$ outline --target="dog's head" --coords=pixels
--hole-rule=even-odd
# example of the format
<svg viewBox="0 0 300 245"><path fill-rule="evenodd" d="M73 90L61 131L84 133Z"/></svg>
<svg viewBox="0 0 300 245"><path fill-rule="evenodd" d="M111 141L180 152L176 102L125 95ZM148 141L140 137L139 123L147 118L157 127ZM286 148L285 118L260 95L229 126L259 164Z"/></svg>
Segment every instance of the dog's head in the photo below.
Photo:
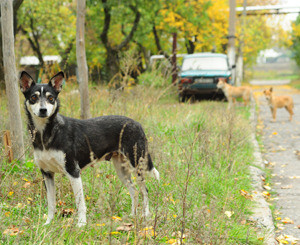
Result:
<svg viewBox="0 0 300 245"><path fill-rule="evenodd" d="M272 96L273 90L272 86L270 89L267 89L263 91L264 94L266 99L267 99L269 102Z"/></svg>
<svg viewBox="0 0 300 245"><path fill-rule="evenodd" d="M221 89L224 88L224 87L226 83L226 82L225 78L219 78L217 85L217 88Z"/></svg>
<svg viewBox="0 0 300 245"><path fill-rule="evenodd" d="M37 84L33 79L27 72L23 71L21 74L19 82L20 82L20 87L25 97L25 105L28 111L33 115L40 118L49 118L56 110L58 108L59 102L57 97L62 88L62 84L64 79L64 73L60 72L51 78L48 84Z"/></svg>

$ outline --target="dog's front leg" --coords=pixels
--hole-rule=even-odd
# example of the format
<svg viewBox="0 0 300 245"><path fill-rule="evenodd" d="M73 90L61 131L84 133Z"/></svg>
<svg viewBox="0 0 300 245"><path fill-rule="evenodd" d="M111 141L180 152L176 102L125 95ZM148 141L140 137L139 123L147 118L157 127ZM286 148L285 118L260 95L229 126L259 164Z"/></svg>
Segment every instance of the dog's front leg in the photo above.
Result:
<svg viewBox="0 0 300 245"><path fill-rule="evenodd" d="M55 189L54 177L54 173L48 172L44 172L42 169L41 171L43 175L44 182L46 189L47 193L48 211L48 215L45 225L49 224L54 217L55 212L56 208L56 204Z"/></svg>
<svg viewBox="0 0 300 245"><path fill-rule="evenodd" d="M76 205L78 212L78 221L77 226L80 227L86 225L86 207L84 198L82 182L80 174L79 177L73 177L70 175L68 175L74 194L76 203Z"/></svg>

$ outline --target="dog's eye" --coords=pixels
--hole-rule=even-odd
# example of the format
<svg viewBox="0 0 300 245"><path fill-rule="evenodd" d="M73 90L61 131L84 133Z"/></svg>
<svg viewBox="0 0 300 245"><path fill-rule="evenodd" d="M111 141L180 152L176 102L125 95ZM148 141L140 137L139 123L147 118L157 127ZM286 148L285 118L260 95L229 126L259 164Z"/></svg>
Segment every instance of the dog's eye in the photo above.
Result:
<svg viewBox="0 0 300 245"><path fill-rule="evenodd" d="M54 97L50 95L48 98L48 99L50 102L54 102Z"/></svg>
<svg viewBox="0 0 300 245"><path fill-rule="evenodd" d="M34 103L37 99L37 95L32 95L31 98L31 99Z"/></svg>

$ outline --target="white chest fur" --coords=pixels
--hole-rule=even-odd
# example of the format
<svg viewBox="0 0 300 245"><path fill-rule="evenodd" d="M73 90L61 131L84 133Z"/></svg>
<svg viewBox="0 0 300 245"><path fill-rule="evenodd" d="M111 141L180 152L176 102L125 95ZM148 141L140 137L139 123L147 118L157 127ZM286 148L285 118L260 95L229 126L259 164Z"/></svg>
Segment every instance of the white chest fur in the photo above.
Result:
<svg viewBox="0 0 300 245"><path fill-rule="evenodd" d="M65 173L65 156L64 152L56 150L34 150L34 157L35 161L39 168L46 172L61 173Z"/></svg>

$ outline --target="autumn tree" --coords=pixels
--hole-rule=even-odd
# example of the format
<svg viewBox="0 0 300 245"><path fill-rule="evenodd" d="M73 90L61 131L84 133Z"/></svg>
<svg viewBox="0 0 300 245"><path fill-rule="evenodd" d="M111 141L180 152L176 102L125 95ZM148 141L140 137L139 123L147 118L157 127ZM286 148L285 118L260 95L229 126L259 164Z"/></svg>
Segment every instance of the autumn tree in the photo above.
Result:
<svg viewBox="0 0 300 245"><path fill-rule="evenodd" d="M39 60L40 66L44 67L43 55L59 55L63 58L61 63L63 69L70 53L75 45L75 34L76 16L73 11L74 11L73 3L68 1L50 0L52 1L44 0L38 1L25 1L20 9L19 22L19 28L28 42L33 53ZM27 50L22 50L22 53L28 54Z"/></svg>
<svg viewBox="0 0 300 245"><path fill-rule="evenodd" d="M100 35L100 38L106 50L106 67L107 77L110 81L119 71L119 52L127 46L132 39L134 34L137 29L141 16L140 12L138 8L139 2L137 1L128 1L127 5L123 6L128 19L132 19L129 17L133 16L133 20L130 28L125 28L124 23L120 23L119 27L121 32L119 36L120 38L113 40L109 37L112 31L112 18L114 15L118 15L116 11L122 11L122 9L115 7L119 2L110 1L102 0L102 4L104 15L104 23L102 31ZM125 32L125 36L121 35Z"/></svg>
<svg viewBox="0 0 300 245"><path fill-rule="evenodd" d="M292 42L291 49L293 53L293 58L296 62L299 68L300 66L300 15L298 15L297 19L293 22L292 29Z"/></svg>

